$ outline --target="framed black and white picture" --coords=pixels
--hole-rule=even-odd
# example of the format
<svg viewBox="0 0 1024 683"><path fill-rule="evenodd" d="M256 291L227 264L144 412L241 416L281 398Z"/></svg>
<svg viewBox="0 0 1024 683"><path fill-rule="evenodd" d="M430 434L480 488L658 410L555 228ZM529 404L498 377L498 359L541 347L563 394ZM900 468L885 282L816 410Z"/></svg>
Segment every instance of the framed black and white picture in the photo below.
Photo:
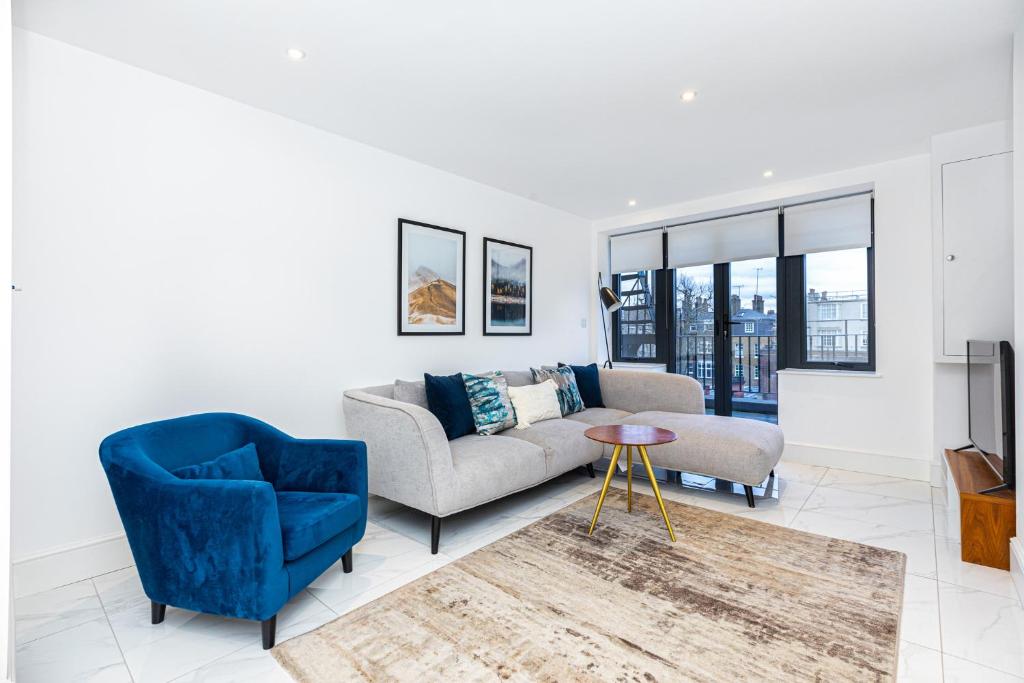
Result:
<svg viewBox="0 0 1024 683"><path fill-rule="evenodd" d="M532 247L484 237L483 274L483 335L532 335Z"/></svg>
<svg viewBox="0 0 1024 683"><path fill-rule="evenodd" d="M465 232L404 219L398 219L398 335L465 335Z"/></svg>

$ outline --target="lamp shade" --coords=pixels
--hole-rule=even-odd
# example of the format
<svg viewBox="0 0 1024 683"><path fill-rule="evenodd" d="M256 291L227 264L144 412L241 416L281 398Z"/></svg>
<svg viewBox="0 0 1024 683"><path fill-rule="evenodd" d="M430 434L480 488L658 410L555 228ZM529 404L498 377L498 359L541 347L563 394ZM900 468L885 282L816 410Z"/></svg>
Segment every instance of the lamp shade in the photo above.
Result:
<svg viewBox="0 0 1024 683"><path fill-rule="evenodd" d="M620 309L623 304L621 300L611 288L606 286L600 288L600 296L602 303L608 312L612 313Z"/></svg>

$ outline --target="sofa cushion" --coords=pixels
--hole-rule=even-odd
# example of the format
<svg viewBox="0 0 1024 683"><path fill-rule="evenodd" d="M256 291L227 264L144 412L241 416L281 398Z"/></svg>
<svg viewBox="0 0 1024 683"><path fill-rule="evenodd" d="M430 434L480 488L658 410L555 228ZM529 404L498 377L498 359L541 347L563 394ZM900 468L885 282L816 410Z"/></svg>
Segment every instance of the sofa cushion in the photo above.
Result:
<svg viewBox="0 0 1024 683"><path fill-rule="evenodd" d="M585 366L573 365L567 365L573 372L575 376L579 392L584 405L589 408L605 408L601 391L598 366L595 362ZM567 364L559 364L562 366Z"/></svg>
<svg viewBox="0 0 1024 683"><path fill-rule="evenodd" d="M752 486L762 482L779 461L784 447L783 433L777 425L761 421L739 418L655 411L639 412L623 420L625 424L650 425L672 430L679 437L675 442L647 448L653 465L668 469L702 474Z"/></svg>
<svg viewBox="0 0 1024 683"><path fill-rule="evenodd" d="M435 376L425 373L424 378L425 390L430 412L434 414L443 427L446 437L450 440L469 434L475 433L476 428L464 381L460 372L450 376Z"/></svg>
<svg viewBox="0 0 1024 683"><path fill-rule="evenodd" d="M502 434L514 439L520 439L541 447L544 451L548 476L553 476L579 466L591 463L601 458L603 451L603 445L586 437L583 433L592 426L583 422L566 419L556 419L535 423L524 430L511 430Z"/></svg>
<svg viewBox="0 0 1024 683"><path fill-rule="evenodd" d="M412 404L424 408L429 409L424 381L407 381L398 379L394 381L393 394L394 400Z"/></svg>
<svg viewBox="0 0 1024 683"><path fill-rule="evenodd" d="M520 387L534 384L532 373L528 370L504 370L502 372L505 377L510 387Z"/></svg>
<svg viewBox="0 0 1024 683"><path fill-rule="evenodd" d="M633 415L633 414L626 411L610 408L597 407L599 408L587 408L581 412L566 416L566 419L582 422L591 426L599 426L619 424L623 424L625 419Z"/></svg>
<svg viewBox="0 0 1024 683"><path fill-rule="evenodd" d="M551 380L546 380L539 384L520 387L509 387L509 395L513 405L517 424L515 429L525 429L535 422L561 418L561 413L555 383Z"/></svg>
<svg viewBox="0 0 1024 683"><path fill-rule="evenodd" d="M440 510L439 514L447 514L478 505L541 482L546 478L545 454L542 448L527 442L507 437L515 431L511 430L493 436L469 435L449 442L454 474L454 508L450 510Z"/></svg>
<svg viewBox="0 0 1024 683"><path fill-rule="evenodd" d="M477 433L487 435L511 428L516 425L515 411L509 397L507 383L500 370L488 373L474 374L462 373L475 424Z"/></svg>
<svg viewBox="0 0 1024 683"><path fill-rule="evenodd" d="M249 443L242 447L234 450L208 461L175 469L171 473L181 479L253 480L258 481L265 481L260 468L255 444Z"/></svg>
<svg viewBox="0 0 1024 683"><path fill-rule="evenodd" d="M557 394L561 416L579 412L585 408L579 392L574 373L570 367L543 367L539 369L530 368L536 384L549 380L553 381L557 388Z"/></svg>
<svg viewBox="0 0 1024 683"><path fill-rule="evenodd" d="M283 491L276 494L281 528L285 560L290 561L299 558L356 523L361 516L362 508L358 495L343 493L289 492Z"/></svg>

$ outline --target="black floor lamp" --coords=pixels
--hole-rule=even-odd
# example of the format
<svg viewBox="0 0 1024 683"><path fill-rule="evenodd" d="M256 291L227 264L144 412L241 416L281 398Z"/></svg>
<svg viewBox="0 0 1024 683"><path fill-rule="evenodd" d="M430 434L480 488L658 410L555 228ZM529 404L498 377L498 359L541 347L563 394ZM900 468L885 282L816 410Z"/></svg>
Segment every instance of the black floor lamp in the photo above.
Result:
<svg viewBox="0 0 1024 683"><path fill-rule="evenodd" d="M622 301L612 289L603 285L601 273L599 271L599 293L602 304L608 314L614 313L622 307ZM604 312L602 315L602 322L606 344L607 359L602 367L613 368L610 349L610 344L608 336L607 325Z"/></svg>

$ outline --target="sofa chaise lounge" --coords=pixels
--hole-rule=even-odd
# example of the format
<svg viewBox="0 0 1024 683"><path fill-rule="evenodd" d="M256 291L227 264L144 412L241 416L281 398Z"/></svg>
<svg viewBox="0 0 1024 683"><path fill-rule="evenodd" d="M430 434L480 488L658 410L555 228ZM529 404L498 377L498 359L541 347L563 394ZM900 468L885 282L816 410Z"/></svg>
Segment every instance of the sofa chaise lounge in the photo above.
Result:
<svg viewBox="0 0 1024 683"><path fill-rule="evenodd" d="M762 483L780 459L783 445L782 431L775 425L757 421L705 415L702 385L690 377L672 374L602 369L598 378L605 407L592 407L564 418L537 422L525 429L509 429L492 436L469 435L448 441L439 420L429 411L422 382L404 382L345 391L343 405L349 435L366 443L370 493L428 513L432 518L431 552L439 550L440 519L534 486L583 465L593 477L593 463L605 455L605 447L583 436L590 426L614 424L646 424L671 429L680 437L676 442L648 449L655 466L722 478L745 485L749 505L753 506L752 486ZM534 383L530 371L504 371L510 387Z"/></svg>

